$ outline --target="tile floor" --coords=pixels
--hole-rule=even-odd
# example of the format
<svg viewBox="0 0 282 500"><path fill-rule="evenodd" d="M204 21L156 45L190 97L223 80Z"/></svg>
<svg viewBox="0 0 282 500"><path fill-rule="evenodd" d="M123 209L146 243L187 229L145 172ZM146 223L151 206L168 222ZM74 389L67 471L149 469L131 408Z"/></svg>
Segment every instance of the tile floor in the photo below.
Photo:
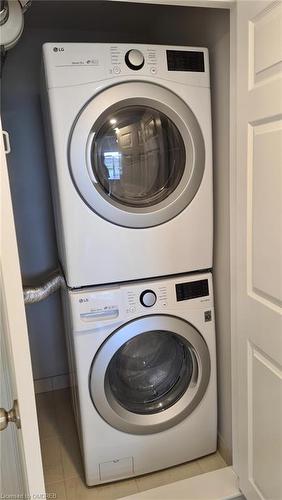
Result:
<svg viewBox="0 0 282 500"><path fill-rule="evenodd" d="M89 488L84 484L83 470L78 440L71 404L71 398L69 389L37 394L37 406L44 474L47 493L56 493L58 500L113 500L170 483L224 467L227 465L218 452L198 460L157 472L118 482Z"/></svg>

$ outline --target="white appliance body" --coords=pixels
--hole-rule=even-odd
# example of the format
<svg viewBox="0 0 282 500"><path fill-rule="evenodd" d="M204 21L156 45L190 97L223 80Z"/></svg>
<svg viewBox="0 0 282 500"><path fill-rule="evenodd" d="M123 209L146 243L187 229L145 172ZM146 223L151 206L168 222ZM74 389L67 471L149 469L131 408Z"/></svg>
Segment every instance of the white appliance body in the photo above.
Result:
<svg viewBox="0 0 282 500"><path fill-rule="evenodd" d="M211 116L208 50L200 48L156 46L150 45L48 43L43 46L44 80L44 104L48 134L47 138L51 161L51 177L60 257L68 285L73 288L175 274L211 268L213 231ZM141 69L127 67L126 56L133 51L133 64L139 64L138 56L144 57ZM183 54L189 55L181 63ZM182 70L188 67L196 70Z"/></svg>
<svg viewBox="0 0 282 500"><path fill-rule="evenodd" d="M215 451L217 444L217 400L215 331L212 280L211 274L206 273L111 286L90 288L63 292L74 408L80 439L87 485L92 485L147 473L192 460ZM143 391L150 392L150 384L155 376L160 388L160 379L168 368L165 378L176 370L176 378L167 391L162 386L163 396L154 392L154 397L144 397ZM128 385L135 386L134 394L124 398ZM127 368L124 385L122 366ZM174 358L176 351L178 359Z"/></svg>

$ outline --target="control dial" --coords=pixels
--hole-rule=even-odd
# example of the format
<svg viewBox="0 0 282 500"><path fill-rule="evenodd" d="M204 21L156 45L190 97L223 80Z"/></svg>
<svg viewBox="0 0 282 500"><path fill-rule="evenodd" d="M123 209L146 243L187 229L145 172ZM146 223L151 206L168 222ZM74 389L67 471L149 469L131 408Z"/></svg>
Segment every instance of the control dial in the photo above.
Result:
<svg viewBox="0 0 282 500"><path fill-rule="evenodd" d="M154 291L150 290L146 290L142 292L140 296L140 300L141 304L145 307L151 307L156 303L157 297Z"/></svg>
<svg viewBox="0 0 282 500"><path fill-rule="evenodd" d="M126 53L125 57L125 61L128 67L133 70L137 70L141 69L144 65L145 60L143 55L142 52L136 49L131 49Z"/></svg>

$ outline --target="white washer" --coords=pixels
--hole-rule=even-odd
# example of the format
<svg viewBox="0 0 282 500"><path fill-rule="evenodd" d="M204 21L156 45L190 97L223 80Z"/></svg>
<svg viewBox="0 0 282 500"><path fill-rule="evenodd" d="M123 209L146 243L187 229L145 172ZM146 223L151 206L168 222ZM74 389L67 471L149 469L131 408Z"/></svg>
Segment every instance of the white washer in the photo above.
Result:
<svg viewBox="0 0 282 500"><path fill-rule="evenodd" d="M118 282L208 269L212 267L213 210L212 199L212 150L210 92L208 50L203 48L155 46L151 45L47 43L43 48L45 80L45 115L49 124L49 148L52 159L52 180L60 258L70 287Z"/></svg>
<svg viewBox="0 0 282 500"><path fill-rule="evenodd" d="M74 409L78 426L87 484L92 485L147 473L192 460L215 451L217 444L217 400L215 330L213 301L212 278L210 273L118 285L64 292L64 299Z"/></svg>

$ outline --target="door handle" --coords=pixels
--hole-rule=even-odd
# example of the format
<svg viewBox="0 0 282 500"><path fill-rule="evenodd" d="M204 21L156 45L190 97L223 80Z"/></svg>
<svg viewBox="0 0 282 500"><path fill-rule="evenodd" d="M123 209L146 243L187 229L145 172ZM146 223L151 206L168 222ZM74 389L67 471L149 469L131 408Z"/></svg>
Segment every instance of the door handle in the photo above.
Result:
<svg viewBox="0 0 282 500"><path fill-rule="evenodd" d="M8 411L7 412L4 408L0 408L0 431L1 431L7 428L8 424L11 422L15 423L15 424L18 429L21 428L21 424L19 411L18 402L17 400L14 400L13 407Z"/></svg>

